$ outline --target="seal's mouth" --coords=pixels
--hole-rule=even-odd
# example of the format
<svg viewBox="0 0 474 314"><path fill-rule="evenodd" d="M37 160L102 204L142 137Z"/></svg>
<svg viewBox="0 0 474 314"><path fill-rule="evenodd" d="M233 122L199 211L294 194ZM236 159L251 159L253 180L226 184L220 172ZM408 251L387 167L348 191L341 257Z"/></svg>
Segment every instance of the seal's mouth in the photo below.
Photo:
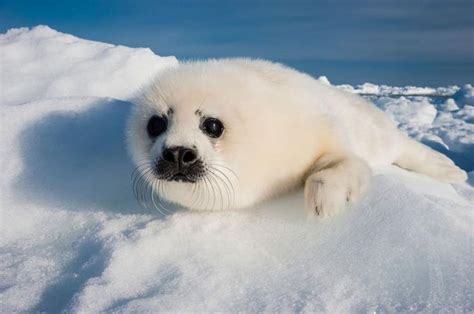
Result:
<svg viewBox="0 0 474 314"><path fill-rule="evenodd" d="M167 179L167 181L170 181L183 182L193 183L197 180L188 177L188 176L182 173L176 173Z"/></svg>

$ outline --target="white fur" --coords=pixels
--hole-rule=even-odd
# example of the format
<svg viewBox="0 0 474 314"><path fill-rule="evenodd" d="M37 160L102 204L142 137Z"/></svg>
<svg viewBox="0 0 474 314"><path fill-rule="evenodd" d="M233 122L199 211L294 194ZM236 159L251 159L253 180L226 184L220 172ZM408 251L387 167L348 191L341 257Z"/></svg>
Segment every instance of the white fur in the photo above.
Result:
<svg viewBox="0 0 474 314"><path fill-rule="evenodd" d="M161 182L159 194L167 200L195 209L218 209L247 207L305 183L306 207L310 213L325 217L342 210L348 201L355 201L368 187L371 167L395 163L407 169L421 172L445 181L462 181L467 176L447 158L423 145L410 140L401 133L384 113L363 98L337 89L290 68L268 61L244 59L223 59L185 63L162 74L144 90L129 122L128 139L129 149L137 165L156 160L165 145L196 146L199 156L213 169L214 175L197 184L170 182ZM164 113L173 108L168 131L153 142L146 133L146 125L151 115ZM225 128L224 136L216 140L208 137L199 129L199 117L194 113L199 109L204 115L218 118L223 121Z"/></svg>

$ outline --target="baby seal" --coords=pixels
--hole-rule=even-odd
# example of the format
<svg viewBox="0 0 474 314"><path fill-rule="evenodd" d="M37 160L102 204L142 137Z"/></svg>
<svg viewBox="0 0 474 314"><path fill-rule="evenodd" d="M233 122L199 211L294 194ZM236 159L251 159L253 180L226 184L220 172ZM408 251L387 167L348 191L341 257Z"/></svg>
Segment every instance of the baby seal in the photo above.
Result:
<svg viewBox="0 0 474 314"><path fill-rule="evenodd" d="M348 202L355 202L367 189L373 168L391 164L447 182L460 182L466 179L466 173L445 156L409 138L397 129L385 113L361 97L322 83L308 75L282 65L268 61L237 58L183 63L160 74L140 95L129 120L127 136L129 149L138 171L152 195L191 209L214 210L245 208L304 184L305 207L310 214L320 217L327 217L343 210Z"/></svg>

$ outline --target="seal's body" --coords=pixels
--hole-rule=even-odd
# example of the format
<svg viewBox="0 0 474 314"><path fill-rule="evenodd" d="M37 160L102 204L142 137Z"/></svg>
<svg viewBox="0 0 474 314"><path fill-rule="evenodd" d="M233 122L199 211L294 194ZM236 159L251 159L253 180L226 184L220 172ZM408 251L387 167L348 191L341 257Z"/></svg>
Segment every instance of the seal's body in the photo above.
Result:
<svg viewBox="0 0 474 314"><path fill-rule="evenodd" d="M162 73L142 94L129 121L128 137L129 149L147 185L162 198L193 209L218 209L247 207L275 195L292 189L301 184L305 184L305 204L309 212L322 217L330 215L344 208L346 203L354 201L367 189L372 168L392 164L447 182L458 182L466 179L466 174L445 156L405 136L381 110L359 96L345 92L316 80L310 76L278 64L260 60L240 59L223 59L186 63Z"/></svg>

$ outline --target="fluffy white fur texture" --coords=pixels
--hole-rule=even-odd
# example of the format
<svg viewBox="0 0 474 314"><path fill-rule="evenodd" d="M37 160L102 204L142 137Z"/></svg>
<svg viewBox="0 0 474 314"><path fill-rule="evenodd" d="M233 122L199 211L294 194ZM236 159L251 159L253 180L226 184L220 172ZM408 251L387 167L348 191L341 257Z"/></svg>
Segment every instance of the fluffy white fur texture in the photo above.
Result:
<svg viewBox="0 0 474 314"><path fill-rule="evenodd" d="M144 90L136 105L128 126L128 144L132 157L154 193L167 200L192 209L212 210L247 207L304 184L306 208L310 214L319 217L329 216L343 209L347 202L355 202L366 191L371 175L371 168L383 165L395 164L403 168L421 173L446 182L458 182L466 179L466 174L445 156L403 135L385 114L365 99L324 84L308 75L279 64L267 61L238 58L183 63L161 74ZM195 183L160 181L149 170L160 155L164 146L196 146L199 156L210 171L203 179ZM198 109L206 116L218 118L224 123L225 131L220 139L209 138L199 127L199 117L195 114ZM147 123L151 116L167 113L171 107L174 113L169 117L169 129L154 141L146 134Z"/></svg>

